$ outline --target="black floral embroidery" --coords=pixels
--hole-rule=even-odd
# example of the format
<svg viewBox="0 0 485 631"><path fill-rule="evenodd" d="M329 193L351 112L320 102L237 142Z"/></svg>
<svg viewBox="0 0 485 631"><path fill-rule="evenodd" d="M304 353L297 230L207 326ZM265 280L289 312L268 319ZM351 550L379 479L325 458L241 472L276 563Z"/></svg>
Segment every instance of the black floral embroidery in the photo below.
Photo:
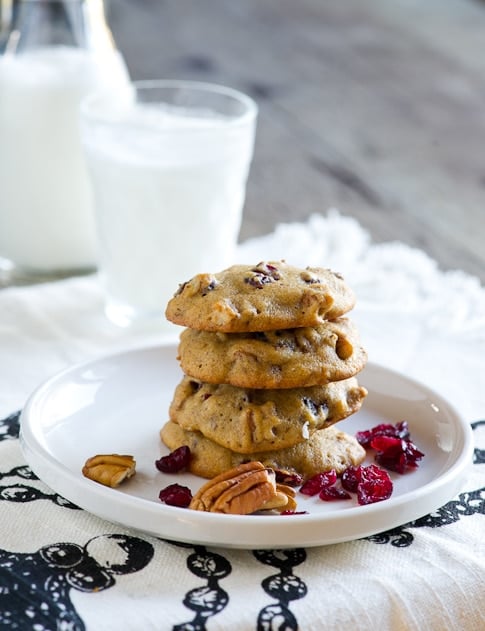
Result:
<svg viewBox="0 0 485 631"><path fill-rule="evenodd" d="M473 460L474 464L485 464L485 449L481 449L477 447L474 450L474 456ZM472 429L475 430L481 426L485 426L485 420L481 420L471 424Z"/></svg>
<svg viewBox="0 0 485 631"><path fill-rule="evenodd" d="M458 500L454 500L449 502L435 512L401 526L366 538L368 540L378 544L390 543L396 547L408 547L414 542L414 536L409 531L409 529L425 527L432 528L436 528L445 526L454 523L463 517L479 513L485 515L485 488L470 492L465 492L459 495Z"/></svg>
<svg viewBox="0 0 485 631"><path fill-rule="evenodd" d="M123 535L111 534L98 536L88 541L85 546L63 542L45 546L33 553L19 553L0 550L0 627L25 631L41 629L45 631L63 629L71 631L84 631L85 625L70 600L70 589L86 592L96 592L112 587L115 583L115 576L140 571L151 561L154 551L151 544L139 538Z"/></svg>
<svg viewBox="0 0 485 631"><path fill-rule="evenodd" d="M279 629L287 631L296 631L298 626L297 620L289 608L289 603L294 600L300 599L306 596L307 588L304 582L294 574L293 568L306 560L306 551L302 549L290 549L286 550L258 550L253 552L254 556L262 563L278 568L279 572L265 578L262 582L262 587L267 594L278 602L265 606L259 613L257 623L257 631L269 631Z"/></svg>
<svg viewBox="0 0 485 631"><path fill-rule="evenodd" d="M196 576L205 580L206 584L191 590L186 594L183 603L187 608L195 612L194 620L173 626L173 631L205 631L208 618L217 614L225 608L229 599L228 594L219 586L219 581L229 575L233 571L230 563L225 557L209 551L203 546L193 546L194 552L187 557L187 567ZM182 548L190 546L181 544Z"/></svg>
<svg viewBox="0 0 485 631"><path fill-rule="evenodd" d="M18 438L19 434L19 427L20 411L12 414L4 419L0 421L0 442L4 440L13 439Z"/></svg>
<svg viewBox="0 0 485 631"><path fill-rule="evenodd" d="M77 506L68 500L55 493L50 493L45 490L41 490L34 485L30 485L24 482L38 480L38 478L30 468L26 465L21 465L4 472L0 472L0 480L5 480L8 478L20 478L22 482L13 482L9 480L9 484L0 484L0 501L23 503L31 502L39 500L46 500L50 501L56 505L76 510L80 510ZM17 439L19 435L19 428L20 412L15 412L4 419L0 421L0 441L13 439Z"/></svg>
<svg viewBox="0 0 485 631"><path fill-rule="evenodd" d="M59 506L77 510L81 510L75 504L55 493L50 493L40 489L35 486L17 482L11 483L7 484L0 484L0 501L4 501L21 503L25 503L40 500L48 500ZM13 468L6 472L0 472L0 480L4 480L8 478L16 477L22 480L39 480L27 465L21 465Z"/></svg>
<svg viewBox="0 0 485 631"><path fill-rule="evenodd" d="M47 494L36 488L30 486L17 484L13 484L8 486L0 486L0 500L5 501L23 503L39 500L50 500L56 505L68 508L80 510L79 508L68 500L56 494Z"/></svg>
<svg viewBox="0 0 485 631"><path fill-rule="evenodd" d="M33 472L27 465L20 465L4 473L0 472L0 480L4 479L4 478L17 476L24 479L31 480L38 480L38 478Z"/></svg>

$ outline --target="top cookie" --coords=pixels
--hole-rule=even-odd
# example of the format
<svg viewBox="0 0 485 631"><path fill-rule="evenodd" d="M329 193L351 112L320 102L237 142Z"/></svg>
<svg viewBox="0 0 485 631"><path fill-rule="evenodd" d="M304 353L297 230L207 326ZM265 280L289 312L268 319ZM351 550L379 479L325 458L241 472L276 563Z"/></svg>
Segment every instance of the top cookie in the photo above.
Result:
<svg viewBox="0 0 485 631"><path fill-rule="evenodd" d="M343 315L354 307L355 296L340 274L324 268L308 267L304 269L291 266L282 261L274 262L261 262L255 266L235 265L215 274L199 274L181 285L167 306L165 317L173 323L196 330L229 332L249 332L315 326Z"/></svg>

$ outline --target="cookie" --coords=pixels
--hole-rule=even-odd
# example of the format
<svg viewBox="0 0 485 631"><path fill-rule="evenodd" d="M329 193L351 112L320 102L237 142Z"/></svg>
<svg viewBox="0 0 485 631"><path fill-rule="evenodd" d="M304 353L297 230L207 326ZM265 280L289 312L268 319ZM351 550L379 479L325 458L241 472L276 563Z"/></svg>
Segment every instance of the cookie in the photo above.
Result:
<svg viewBox="0 0 485 631"><path fill-rule="evenodd" d="M318 473L335 469L339 475L350 465L357 466L364 460L366 452L353 436L337 430L334 426L315 432L310 439L285 449L253 453L249 459L247 455L235 452L223 447L203 436L200 432L185 430L177 424L169 421L160 430L161 439L171 451L186 444L190 448L192 455L189 469L192 474L207 478L212 478L231 468L249 460L258 460L266 466L279 470L296 471L306 479Z"/></svg>
<svg viewBox="0 0 485 631"><path fill-rule="evenodd" d="M354 293L347 285L341 275L328 269L307 267L302 269L288 265L284 261L274 262L262 262L255 266L235 265L221 272L213 274L199 274L181 285L167 306L165 316L173 323L198 330L228 332L245 332L313 326L341 316L353 308L355 301Z"/></svg>
<svg viewBox="0 0 485 631"><path fill-rule="evenodd" d="M323 386L285 390L260 390L239 388L229 385L206 384L185 376L176 388L169 412L170 419L186 430L199 431L212 441L235 452L246 454L286 448L308 439L313 432L327 427L345 418L359 410L367 393L366 389L359 386L355 377Z"/></svg>
<svg viewBox="0 0 485 631"><path fill-rule="evenodd" d="M360 342L357 330L347 317L316 326L273 331L229 334L186 329L181 333L178 356L183 372L196 379L208 383L230 384L237 387L258 389L295 388L322 385L354 376L365 366L367 355Z"/></svg>

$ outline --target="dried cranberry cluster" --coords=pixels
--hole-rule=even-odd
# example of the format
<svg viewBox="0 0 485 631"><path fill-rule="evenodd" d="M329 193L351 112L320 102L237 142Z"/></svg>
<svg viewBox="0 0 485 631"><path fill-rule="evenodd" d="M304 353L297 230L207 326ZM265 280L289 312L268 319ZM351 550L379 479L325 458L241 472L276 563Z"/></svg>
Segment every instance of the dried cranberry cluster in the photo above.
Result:
<svg viewBox="0 0 485 631"><path fill-rule="evenodd" d="M376 462L387 469L402 474L408 470L417 468L420 460L424 457L424 453L419 450L411 440L409 429L406 420L395 424L380 424L369 430L361 431L356 434L356 438L361 445L366 449L374 449Z"/></svg>
<svg viewBox="0 0 485 631"><path fill-rule="evenodd" d="M346 499L351 499L351 493L356 493L359 506L385 500L391 496L393 489L392 481L387 472L375 465L355 467L351 466L346 469L339 480L335 470L325 473L319 473L311 478L300 488L300 492L306 495L313 496L318 495L321 500L328 501Z"/></svg>

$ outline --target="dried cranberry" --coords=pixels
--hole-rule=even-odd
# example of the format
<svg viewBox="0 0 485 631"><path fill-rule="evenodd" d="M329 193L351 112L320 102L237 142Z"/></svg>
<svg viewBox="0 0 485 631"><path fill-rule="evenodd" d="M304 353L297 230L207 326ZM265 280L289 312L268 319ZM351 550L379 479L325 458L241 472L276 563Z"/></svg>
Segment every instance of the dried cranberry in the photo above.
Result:
<svg viewBox="0 0 485 631"><path fill-rule="evenodd" d="M191 456L190 447L183 445L170 453L169 455L161 457L159 460L155 461L155 465L160 472L167 473L176 473L186 469L190 462Z"/></svg>
<svg viewBox="0 0 485 631"><path fill-rule="evenodd" d="M393 484L387 472L375 465L359 466L360 474L360 480L357 487L357 498L360 505L370 504L388 499L391 495L393 490Z"/></svg>
<svg viewBox="0 0 485 631"><path fill-rule="evenodd" d="M273 280L271 277L265 274L255 273L253 276L244 278L244 281L248 284L256 288L260 289L264 287L264 285L271 283Z"/></svg>
<svg viewBox="0 0 485 631"><path fill-rule="evenodd" d="M275 273L278 273L278 270L276 266L269 263L266 264L267 269ZM279 279L279 274L277 274L278 276Z"/></svg>
<svg viewBox="0 0 485 631"><path fill-rule="evenodd" d="M184 508L188 507L192 499L192 493L189 488L176 483L168 486L161 490L159 494L159 499L168 505Z"/></svg>
<svg viewBox="0 0 485 631"><path fill-rule="evenodd" d="M277 483L286 485L292 487L296 487L302 484L303 480L302 476L295 472L282 471L280 470L275 470L275 479Z"/></svg>
<svg viewBox="0 0 485 631"><path fill-rule="evenodd" d="M245 282L254 287L260 289L265 285L281 278L278 270L276 266L262 262L260 262L257 266L251 269L252 275L244 278Z"/></svg>
<svg viewBox="0 0 485 631"><path fill-rule="evenodd" d="M335 485L337 481L337 476L336 471L332 469L331 471L318 473L306 481L300 489L301 493L312 496L318 494L320 499L325 501L329 501L341 499L350 499L351 497L345 490Z"/></svg>
<svg viewBox="0 0 485 631"><path fill-rule="evenodd" d="M255 267L251 271L269 276L275 280L279 280L281 277L278 268L274 265L270 263L261 262Z"/></svg>
<svg viewBox="0 0 485 631"><path fill-rule="evenodd" d="M407 421L402 421L395 424L385 424L385 423L377 425L369 430L360 431L356 433L356 438L361 445L366 449L370 448L371 441L378 436L385 436L408 440L410 439L410 434Z"/></svg>
<svg viewBox="0 0 485 631"><path fill-rule="evenodd" d="M347 499L351 499L351 495L345 490L334 485L325 487L320 491L319 496L320 500L329 501Z"/></svg>
<svg viewBox="0 0 485 631"><path fill-rule="evenodd" d="M341 480L343 488L351 492L356 493L357 491L358 484L360 480L360 467L350 466L342 473Z"/></svg>
<svg viewBox="0 0 485 631"><path fill-rule="evenodd" d="M418 462L425 456L411 441L382 435L374 438L370 443L371 447L377 451L375 459L378 464L390 470L403 474L409 469L413 469L418 467Z"/></svg>
<svg viewBox="0 0 485 631"><path fill-rule="evenodd" d="M310 478L304 483L300 489L300 492L306 495L313 496L319 494L324 487L332 486L336 482L337 478L336 472L332 468L332 470L328 472L324 472L316 474Z"/></svg>
<svg viewBox="0 0 485 631"><path fill-rule="evenodd" d="M391 496L393 489L392 481L386 471L377 466L372 464L367 466L349 467L343 472L341 480L343 488L349 491L357 493L358 504L369 504L387 499Z"/></svg>

